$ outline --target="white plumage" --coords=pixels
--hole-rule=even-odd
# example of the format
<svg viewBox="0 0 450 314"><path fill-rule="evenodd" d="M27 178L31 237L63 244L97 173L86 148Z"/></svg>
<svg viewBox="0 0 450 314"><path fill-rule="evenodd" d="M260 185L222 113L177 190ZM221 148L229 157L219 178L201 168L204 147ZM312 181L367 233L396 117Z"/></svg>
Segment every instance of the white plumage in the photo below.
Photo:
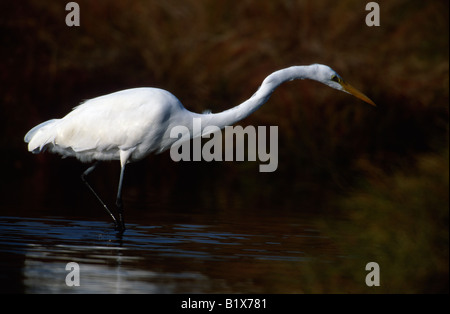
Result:
<svg viewBox="0 0 450 314"><path fill-rule="evenodd" d="M120 151L130 152L129 161L135 161L143 158L155 150L159 152L169 148L173 140L165 134L171 125L188 118L189 113L182 105L177 98L165 90L153 88L136 88L117 92L89 100L76 107L62 119L54 119L43 123L30 130L25 137L25 141L29 143L28 150L37 153L46 150L60 154L65 157L70 156L76 157L83 162L90 162L96 160L120 160ZM128 161L123 159L122 163Z"/></svg>

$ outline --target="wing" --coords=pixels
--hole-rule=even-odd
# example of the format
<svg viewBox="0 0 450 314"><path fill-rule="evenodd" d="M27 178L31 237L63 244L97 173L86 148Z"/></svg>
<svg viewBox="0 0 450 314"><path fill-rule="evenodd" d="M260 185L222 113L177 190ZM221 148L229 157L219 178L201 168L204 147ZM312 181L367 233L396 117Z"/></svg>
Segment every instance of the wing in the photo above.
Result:
<svg viewBox="0 0 450 314"><path fill-rule="evenodd" d="M61 147L70 148L77 153L92 150L98 151L125 150L137 147L144 141L148 142L150 137L159 135L164 128L171 115L183 107L176 97L164 90L152 88L137 88L114 93L89 100L77 107L55 125L55 134L54 143Z"/></svg>

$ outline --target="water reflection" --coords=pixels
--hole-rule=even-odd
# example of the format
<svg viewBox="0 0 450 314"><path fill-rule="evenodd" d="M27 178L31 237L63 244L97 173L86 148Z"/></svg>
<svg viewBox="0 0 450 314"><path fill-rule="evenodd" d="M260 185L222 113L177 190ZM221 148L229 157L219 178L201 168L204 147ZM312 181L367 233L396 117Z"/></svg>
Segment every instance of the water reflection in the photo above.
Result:
<svg viewBox="0 0 450 314"><path fill-rule="evenodd" d="M47 293L231 293L296 292L301 291L301 284L294 274L310 262L333 260L337 255L329 239L309 225L298 222L281 226L270 226L242 224L173 224L143 225L130 222L123 238L117 236L110 224L96 221L83 221L63 219L56 217L29 218L0 216L0 251L2 267L1 274L6 292ZM64 280L69 272L65 267L70 261L80 264L80 287L68 287Z"/></svg>

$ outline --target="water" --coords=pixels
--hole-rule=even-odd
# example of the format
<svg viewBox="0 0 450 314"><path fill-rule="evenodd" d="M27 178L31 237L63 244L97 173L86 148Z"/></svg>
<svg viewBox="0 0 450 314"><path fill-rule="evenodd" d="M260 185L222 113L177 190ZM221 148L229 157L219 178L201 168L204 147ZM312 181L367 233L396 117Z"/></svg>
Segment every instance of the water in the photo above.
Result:
<svg viewBox="0 0 450 314"><path fill-rule="evenodd" d="M121 237L113 230L112 225L104 216L98 215L106 221L56 216L28 217L0 216L0 279L2 283L2 292L27 293L294 293L307 291L304 280L312 270L313 263L329 263L331 268L339 254L334 247L332 238L325 235L315 226L311 217L296 215L279 218L272 216L254 216L250 219L240 220L220 219L216 215L195 214L183 215L168 213L166 217L155 215L150 217L128 219L126 233ZM80 268L80 286L68 286L65 281L71 270L65 268L69 262L77 262Z"/></svg>

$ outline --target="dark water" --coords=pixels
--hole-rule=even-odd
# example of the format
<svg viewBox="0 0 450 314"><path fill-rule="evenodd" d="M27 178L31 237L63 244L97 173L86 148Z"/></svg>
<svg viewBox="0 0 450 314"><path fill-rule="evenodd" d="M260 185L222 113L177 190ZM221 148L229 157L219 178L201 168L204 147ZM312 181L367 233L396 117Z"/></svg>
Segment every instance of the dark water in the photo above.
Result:
<svg viewBox="0 0 450 314"><path fill-rule="evenodd" d="M278 218L274 216L255 216L250 219L236 221L198 214L181 216L145 218L141 220L132 218L127 224L127 229L122 238L115 232L107 218L103 221L76 219L58 216L26 217L0 216L0 251L1 261L0 276L2 292L35 293L295 293L308 291L303 279L307 277L313 263L330 263L330 268L339 255L333 244L333 239L322 233L315 225L313 217L303 215ZM65 270L68 262L77 262L80 268L80 286L68 286L65 281L71 270Z"/></svg>

